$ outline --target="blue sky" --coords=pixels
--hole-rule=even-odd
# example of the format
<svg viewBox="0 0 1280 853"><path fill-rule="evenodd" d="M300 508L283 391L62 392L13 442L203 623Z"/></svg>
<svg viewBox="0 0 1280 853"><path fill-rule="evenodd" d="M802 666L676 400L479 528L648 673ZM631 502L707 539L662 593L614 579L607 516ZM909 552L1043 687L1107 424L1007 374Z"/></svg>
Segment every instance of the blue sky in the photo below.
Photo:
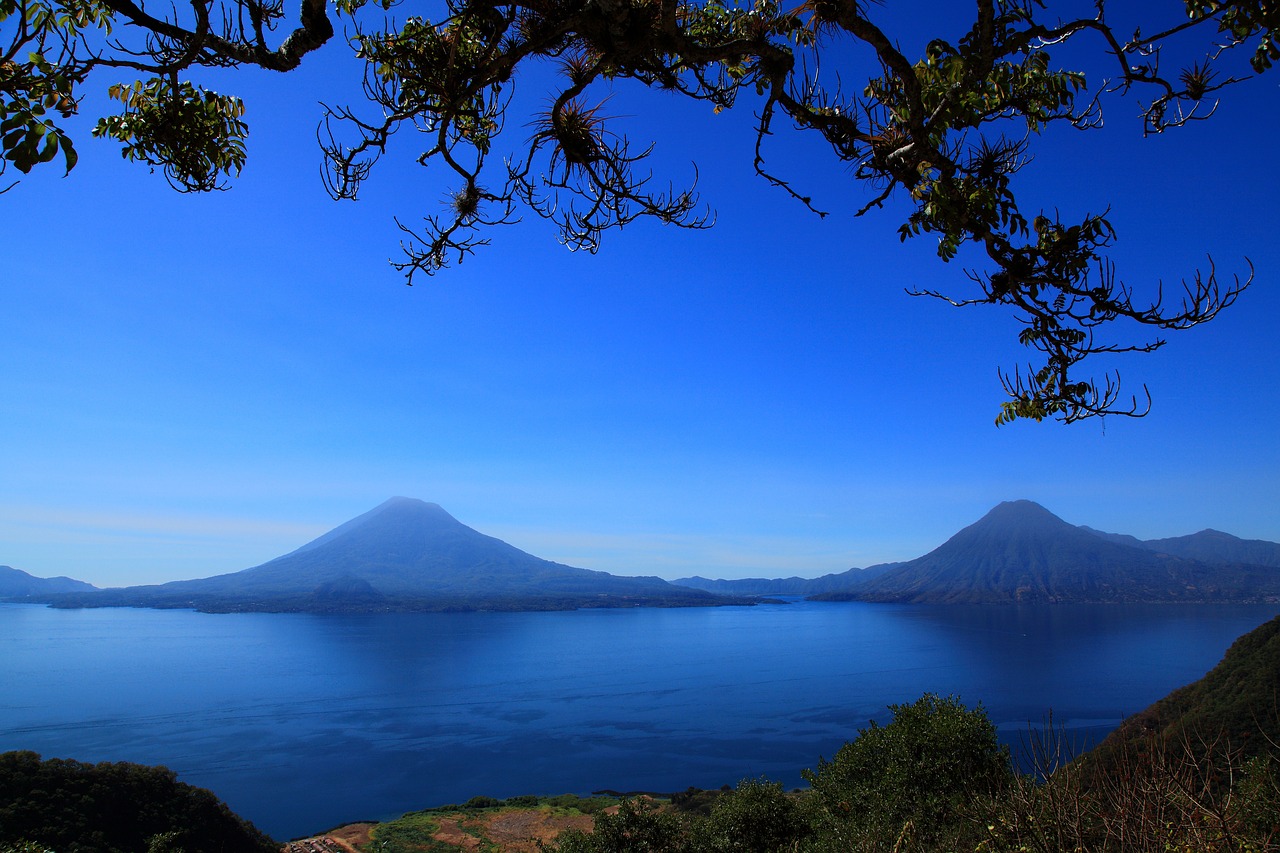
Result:
<svg viewBox="0 0 1280 853"><path fill-rule="evenodd" d="M1234 308L1206 327L1174 336L1160 353L1115 360L1129 388L1150 387L1155 407L1146 419L992 426L1001 395L996 369L1026 362L1013 318L998 310L959 310L904 294L909 286L965 291L963 260L942 265L929 237L898 243L899 207L854 218L865 192L814 140L781 130L768 147L769 160L833 214L821 221L752 175L751 99L729 114L620 86L607 111L658 142L658 177L685 183L698 163L702 196L718 217L713 231L683 232L643 222L608 236L598 255L566 252L548 224L527 217L463 265L408 289L386 260L399 252L393 215L409 221L431 212L447 190L436 170L413 165L416 139L400 137L355 204L330 202L319 183L318 100L354 102L356 85L336 43L295 75L229 74L215 83L248 101L250 164L230 192L183 197L79 126L80 164L68 178L47 168L0 197L6 248L0 291L0 562L43 576L66 574L106 586L196 577L246 568L284 553L395 494L434 500L467 524L548 559L623 574L741 576L813 575L921 555L1004 499L1033 498L1070 522L1154 539L1214 527L1247 538L1280 539L1280 453L1276 432L1280 248L1273 149L1280 126L1280 72L1230 91L1214 120L1144 141L1133 102L1115 102L1102 133L1052 132L1036 141L1037 160L1021 178L1026 211L1044 205L1071 217L1111 205L1119 274L1142 292L1159 278L1173 284L1212 257L1228 276L1254 261L1258 281ZM549 93L536 74L520 84L520 97L542 104ZM510 120L506 151L527 137L523 115Z"/></svg>

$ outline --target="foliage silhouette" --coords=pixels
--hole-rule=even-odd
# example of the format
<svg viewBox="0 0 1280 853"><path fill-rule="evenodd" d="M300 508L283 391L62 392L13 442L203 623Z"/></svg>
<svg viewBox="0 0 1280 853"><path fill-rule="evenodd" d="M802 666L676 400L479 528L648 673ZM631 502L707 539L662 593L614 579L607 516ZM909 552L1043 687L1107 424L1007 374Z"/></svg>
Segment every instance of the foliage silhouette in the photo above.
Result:
<svg viewBox="0 0 1280 853"><path fill-rule="evenodd" d="M209 791L178 782L174 773L163 767L152 767L122 762L92 764L60 759L43 760L34 752L0 753L0 844L14 845L22 852L24 843L42 845L61 853L141 853L148 850L182 850L186 853L274 853L279 847L245 820L241 819Z"/></svg>
<svg viewBox="0 0 1280 853"><path fill-rule="evenodd" d="M653 145L633 142L604 111L602 89L627 82L683 95L719 111L749 99L756 114L755 172L820 217L818 203L767 160L768 140L786 124L819 138L865 189L861 215L899 198L907 209L900 238L932 235L945 262L970 244L984 259L965 295L918 291L960 306L995 304L1009 309L1023 326L1018 338L1040 362L1001 374L1008 397L995 421L1145 414L1151 402L1121 396L1118 375L1081 379L1078 366L1089 355L1155 350L1164 333L1208 322L1236 300L1253 276L1221 282L1212 263L1184 281L1181 298L1166 304L1162 287L1144 299L1117 278L1106 253L1117 236L1104 211L1067 222L1048 205L1029 210L1015 194L1013 178L1030 163L1034 136L1054 123L1086 130L1100 125L1102 102L1127 94L1143 99L1143 133L1158 133L1211 116L1223 90L1269 68L1276 57L1280 8L1271 0L1185 0L1183 17L1151 15L1130 37L1113 30L1102 1L1092 17L1071 17L1068 5L1034 0L978 0L970 30L958 39L932 38L921 56L908 55L864 0L805 0L792 8L766 0L741 5L712 0L446 0L435 16L387 17L394 0L303 0L291 25L282 0L197 0L158 9L129 0L0 0L0 163L24 172L59 158L68 172L77 163L74 142L57 121L75 115L87 78L101 70L147 77L108 90L123 111L100 119L93 134L120 142L124 157L156 167L182 192L224 188L245 164L244 103L186 78L202 68L255 67L289 72L334 37L337 19L365 68L364 91L372 109L328 106L320 130L327 188L335 198L353 199L400 129L418 130L427 142L417 161L441 166L453 182L446 205L416 228L402 224L405 257L395 264L410 281L462 260L488 242L491 226L514 223L525 210L554 221L566 246L595 252L605 232L645 217L692 229L712 222L694 189L658 186L646 163ZM530 120L534 130L517 153L495 157L518 74L540 59L560 69L554 97ZM1091 49L1109 77L1090 91L1083 71L1055 64L1068 46ZM1170 54L1198 37L1193 61ZM1119 322L1138 326L1138 336L1112 331Z"/></svg>

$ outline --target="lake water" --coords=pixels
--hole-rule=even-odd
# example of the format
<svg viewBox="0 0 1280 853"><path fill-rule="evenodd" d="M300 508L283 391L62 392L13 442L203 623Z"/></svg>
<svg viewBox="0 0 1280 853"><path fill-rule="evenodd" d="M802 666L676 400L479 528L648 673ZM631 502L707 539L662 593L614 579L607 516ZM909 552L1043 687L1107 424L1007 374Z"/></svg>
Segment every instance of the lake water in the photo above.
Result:
<svg viewBox="0 0 1280 853"><path fill-rule="evenodd" d="M733 783L762 774L795 786L801 769L831 755L871 719L885 720L887 703L912 702L927 690L983 705L1011 744L1049 712L1081 739L1091 739L1215 665L1235 638L1280 613L1280 605L1055 606L1051 607L911 606L798 602L756 607L358 616L226 614L120 609L61 611L26 605L0 605L0 750L29 749L50 757L165 764L190 783L211 789L266 832L282 840L358 819L384 819L410 810L487 795L586 793L599 789L671 791Z"/></svg>

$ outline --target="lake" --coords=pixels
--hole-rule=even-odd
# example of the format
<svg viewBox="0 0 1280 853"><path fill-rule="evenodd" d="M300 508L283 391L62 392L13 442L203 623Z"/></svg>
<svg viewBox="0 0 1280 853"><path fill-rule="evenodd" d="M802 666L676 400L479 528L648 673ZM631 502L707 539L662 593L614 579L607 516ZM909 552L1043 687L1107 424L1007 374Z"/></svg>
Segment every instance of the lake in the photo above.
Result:
<svg viewBox="0 0 1280 853"><path fill-rule="evenodd" d="M1093 741L1131 714L1212 668L1235 638L1280 613L1280 605L1183 605L933 606L796 602L758 607L598 610L567 612L361 615L227 614L119 609L60 611L33 605L0 605L0 750L29 749L50 757L165 764L187 782L209 788L267 833L284 840L359 819L381 819L478 795L585 793L600 789L669 791L734 784L744 777L765 775L789 786L800 784L800 770L833 753L871 719L887 720L886 704L912 702L927 690L982 705L1011 745L1049 713L1081 742Z"/></svg>

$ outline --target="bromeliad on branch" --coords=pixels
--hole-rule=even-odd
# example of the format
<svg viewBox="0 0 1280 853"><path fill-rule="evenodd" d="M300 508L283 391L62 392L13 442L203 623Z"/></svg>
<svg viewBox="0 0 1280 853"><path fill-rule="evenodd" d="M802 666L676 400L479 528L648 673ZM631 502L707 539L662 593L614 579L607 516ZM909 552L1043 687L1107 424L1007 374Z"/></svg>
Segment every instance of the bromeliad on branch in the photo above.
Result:
<svg viewBox="0 0 1280 853"><path fill-rule="evenodd" d="M1221 91L1269 68L1280 53L1278 0L1185 0L1181 13L1123 38L1109 25L1103 0L1091 17L1061 19L1044 0L975 0L973 26L959 39L934 38L919 57L908 56L863 0L808 0L787 9L774 0L735 5L718 0L445 0L433 17L414 7L399 23L387 16L395 0L303 0L288 36L274 33L288 16L280 0L196 0L148 7L134 0L0 0L0 164L24 172L61 156L68 171L76 164L74 144L50 116L74 116L79 92L91 73L105 67L145 78L111 87L124 113L102 119L93 133L122 142L124 156L161 168L174 187L191 192L220 188L245 165L243 103L184 79L201 67L255 66L286 73L334 37L334 17L347 21L349 42L365 65L365 107L327 107L320 133L326 186L333 198L353 199L398 130L412 127L429 140L417 161L443 164L449 177L445 206L415 227L402 224L404 258L395 264L410 281L459 262L487 242L490 226L514 223L525 210L555 222L567 247L596 251L605 232L646 216L681 227L706 228L713 218L690 187L659 186L647 165L653 144L634 144L608 115L608 88L627 81L705 102L717 113L747 98L756 114L755 172L820 216L820 203L766 160L767 143L781 120L819 136L866 190L859 216L896 197L909 203L900 238L933 235L943 262L972 245L985 255L985 268L969 271L970 295L917 291L959 305L1006 305L1023 325L1019 341L1041 355L1041 363L1001 375L1007 394L996 423L1022 418L1072 420L1111 413L1141 416L1148 406L1121 395L1116 376L1081 380L1079 363L1091 355L1152 350L1164 344L1159 334L1207 322L1236 300L1253 275L1221 283L1212 265L1190 277L1177 304L1137 300L1104 254L1116 236L1104 213L1068 222L1040 210L1023 212L1011 179L1029 163L1034 136L1049 124L1097 128L1105 99L1131 95L1143 100L1143 133L1158 133L1211 116ZM520 124L533 130L492 160L511 108L511 87L523 63L550 59L558 69L556 89L540 112ZM1082 71L1057 67L1052 56L1066 43L1094 45L1109 77L1091 90ZM1200 35L1205 55L1170 73L1160 63L1167 44ZM1126 322L1154 331L1133 343L1111 330ZM855 90L819 84L856 78L866 81ZM869 68L849 67L853 55L874 57Z"/></svg>

